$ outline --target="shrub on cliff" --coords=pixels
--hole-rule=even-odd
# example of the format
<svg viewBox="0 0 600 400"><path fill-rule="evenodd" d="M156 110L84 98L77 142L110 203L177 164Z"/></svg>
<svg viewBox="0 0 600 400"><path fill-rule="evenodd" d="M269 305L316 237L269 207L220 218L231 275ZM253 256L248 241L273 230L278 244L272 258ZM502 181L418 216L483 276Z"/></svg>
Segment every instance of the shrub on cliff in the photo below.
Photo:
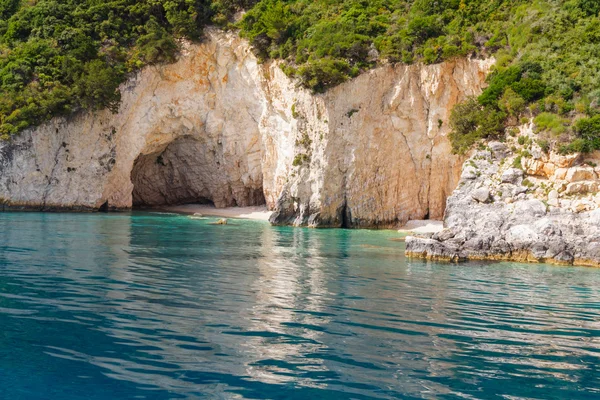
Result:
<svg viewBox="0 0 600 400"><path fill-rule="evenodd" d="M573 150L581 152L590 152L596 150L600 150L600 115L596 115L590 118L585 118L577 120L575 126L575 131L577 135L577 138L575 142L571 144L571 147L577 146L580 149L567 149L569 150Z"/></svg>
<svg viewBox="0 0 600 400"><path fill-rule="evenodd" d="M450 116L450 124L452 131L449 137L452 143L454 153L462 154L470 148L473 144L482 139L497 138L503 134L504 126L507 115L503 112L495 109L492 107L482 105L477 99L470 97L464 102L457 104L453 109Z"/></svg>
<svg viewBox="0 0 600 400"><path fill-rule="evenodd" d="M307 87L311 88L315 92L324 92L326 88L338 85L348 79L349 77L358 75L358 71L355 67L354 70L349 64L342 60L338 60L327 58L317 60L309 61L297 70L297 74L300 78L302 83Z"/></svg>
<svg viewBox="0 0 600 400"><path fill-rule="evenodd" d="M0 0L0 137L5 138L29 126L41 123L55 116L66 114L82 109L117 108L120 97L118 86L126 78L126 74L150 63L174 61L177 50L176 37L198 38L205 24L216 18L227 18L241 7L251 6L255 1L211 0L119 0L105 2L97 0L41 0L33 2L14 0Z"/></svg>
<svg viewBox="0 0 600 400"><path fill-rule="evenodd" d="M574 120L574 110L582 110L590 116L599 112L600 92L597 88L600 81L600 64L593 61L600 57L600 2L591 0L498 0L490 1L468 0L375 0L371 1L357 0L261 0L245 16L239 25L242 34L250 40L263 58L273 57L284 59L286 74L299 77L304 86L321 92L383 61L434 63L460 56L496 56L497 64L488 81L489 85L478 99L481 116L476 132L454 132L455 148L463 148L475 137L485 137L484 130L498 134L498 123L506 114L503 124L515 124L523 112L534 115L541 111L560 115L560 119Z"/></svg>

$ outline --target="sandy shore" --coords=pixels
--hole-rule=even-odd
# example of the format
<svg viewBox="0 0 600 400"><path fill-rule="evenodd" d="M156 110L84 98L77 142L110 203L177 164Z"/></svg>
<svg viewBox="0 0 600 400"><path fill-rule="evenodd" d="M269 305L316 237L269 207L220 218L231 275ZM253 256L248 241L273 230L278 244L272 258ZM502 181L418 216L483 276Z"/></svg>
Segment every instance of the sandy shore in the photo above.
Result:
<svg viewBox="0 0 600 400"><path fill-rule="evenodd" d="M198 213L207 216L211 216L229 218L234 218L258 220L268 221L269 218L272 212L267 210L266 206L240 207L216 208L214 206L198 204L188 204L186 205L171 206L165 207L161 207L161 210L172 212L188 214L194 214Z"/></svg>
<svg viewBox="0 0 600 400"><path fill-rule="evenodd" d="M425 220L410 220L406 225L399 229L399 232L404 233L435 233L440 232L443 228L443 221Z"/></svg>
<svg viewBox="0 0 600 400"><path fill-rule="evenodd" d="M264 206L240 207L216 208L214 206L201 204L188 204L184 205L160 207L160 210L170 212L186 214L201 214L205 216L246 219L268 221L272 213ZM411 220L397 231L403 233L435 233L443 230L443 222L431 220Z"/></svg>

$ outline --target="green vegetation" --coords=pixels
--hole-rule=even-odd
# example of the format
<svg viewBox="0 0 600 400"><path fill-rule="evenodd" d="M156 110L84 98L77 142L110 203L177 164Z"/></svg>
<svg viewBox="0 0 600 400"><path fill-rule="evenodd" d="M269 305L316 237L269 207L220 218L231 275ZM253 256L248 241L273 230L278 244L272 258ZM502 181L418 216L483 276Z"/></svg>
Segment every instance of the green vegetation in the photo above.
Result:
<svg viewBox="0 0 600 400"><path fill-rule="evenodd" d="M523 169L522 162L522 155L518 155L513 162L512 167L518 169Z"/></svg>
<svg viewBox="0 0 600 400"><path fill-rule="evenodd" d="M316 92L321 92L383 62L434 63L457 57L496 57L497 63L488 78L489 86L478 98L470 98L455 108L450 121L454 151L463 152L483 138L504 138L506 129L534 116L539 133L553 135L562 144L561 151L590 151L600 147L595 115L600 114L600 2L595 0L199 0L0 0L0 136L5 138L29 126L82 109L117 108L120 96L117 89L128 73L148 64L174 61L178 47L178 38L198 39L204 25L214 23L239 29L241 35L249 39L261 59L283 59L282 70ZM231 24L231 16L240 9L248 10L240 22Z"/></svg>
<svg viewBox="0 0 600 400"><path fill-rule="evenodd" d="M600 114L589 118L582 118L577 120L574 127L574 131L577 135L577 138L567 145L563 145L559 148L559 152L564 153L580 152L587 153L596 150L600 150Z"/></svg>
<svg viewBox="0 0 600 400"><path fill-rule="evenodd" d="M530 180L526 179L525 178L522 182L522 185L528 188L531 188L535 186Z"/></svg>
<svg viewBox="0 0 600 400"><path fill-rule="evenodd" d="M538 130L550 132L554 135L559 135L565 132L568 128L569 120L559 115L548 112L542 112L534 118L534 122Z"/></svg>
<svg viewBox="0 0 600 400"><path fill-rule="evenodd" d="M492 110L505 113L504 127L514 125L525 115L533 117L537 131L545 134L562 144L558 149L563 152L600 150L600 131L592 121L600 111L600 65L594 61L600 54L600 20L598 16L600 2L588 0L556 1L547 0L528 2L513 1L511 17L501 21L494 21L504 27L495 37L500 38L498 49L496 53L497 65L488 78L489 86L477 99L478 107L469 115L456 115L455 125L460 125L462 120L470 121L483 117ZM487 137L491 134L478 124L475 134L455 131L452 137L454 150L460 153L471 147L476 141ZM550 146L545 137L544 151L549 150Z"/></svg>
<svg viewBox="0 0 600 400"><path fill-rule="evenodd" d="M360 111L361 110L356 109L352 109L346 113L346 115L348 118L352 118L352 116Z"/></svg>
<svg viewBox="0 0 600 400"><path fill-rule="evenodd" d="M457 104L451 112L450 120L450 124L452 131L449 136L452 142L455 151L461 153L467 150L476 142L481 139L488 138L498 138L503 135L506 113L489 106L481 106L477 99L473 98L469 98L465 102Z"/></svg>
<svg viewBox="0 0 600 400"><path fill-rule="evenodd" d="M593 0L438 0L261 0L245 16L239 25L242 34L252 42L261 58L277 58L285 60L284 71L289 75L298 77L305 86L319 93L383 61L412 63L416 61L434 63L459 56L496 56L497 65L489 77L489 87L476 99L469 99L457 107L450 121L453 131L451 138L455 152L464 152L480 139L504 137L504 128L534 117L539 131L546 131L563 141L573 141L565 149L581 148L585 150L597 147L589 135L569 127L578 117L591 117L600 112L600 64L594 61L600 57L600 2Z"/></svg>
<svg viewBox="0 0 600 400"><path fill-rule="evenodd" d="M65 115L81 109L117 109L120 98L118 87L129 73L147 64L174 61L178 47L177 37L196 39L205 23L227 21L230 15L240 7L250 6L253 1L165 0L36 0L0 0L0 137L5 139L28 126L38 124L58 115Z"/></svg>
<svg viewBox="0 0 600 400"><path fill-rule="evenodd" d="M544 139L539 139L541 140L537 140L536 142L540 148L544 153L548 153L550 150L550 145L549 141Z"/></svg>
<svg viewBox="0 0 600 400"><path fill-rule="evenodd" d="M301 153L296 155L292 163L293 166L300 166L304 164L306 162L310 162L310 156L307 154Z"/></svg>
<svg viewBox="0 0 600 400"><path fill-rule="evenodd" d="M277 58L286 60L284 71L290 75L299 77L304 85L319 93L344 81L375 65L382 59L392 62L410 63L419 60L429 64L478 51L488 39L483 40L478 31L493 30L497 25L494 20L506 20L511 10L508 1L493 1L489 2L457 0L318 0L262 0L246 14L239 26L242 34L252 42L261 58ZM488 21L492 21L489 26L484 26Z"/></svg>

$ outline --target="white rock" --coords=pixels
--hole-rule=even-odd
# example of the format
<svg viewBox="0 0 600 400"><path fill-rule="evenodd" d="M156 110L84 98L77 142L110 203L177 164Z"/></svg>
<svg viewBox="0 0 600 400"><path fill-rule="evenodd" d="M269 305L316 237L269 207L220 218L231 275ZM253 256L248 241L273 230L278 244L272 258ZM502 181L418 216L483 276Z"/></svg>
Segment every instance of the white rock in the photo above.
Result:
<svg viewBox="0 0 600 400"><path fill-rule="evenodd" d="M487 203L490 199L491 195L489 189L485 188L475 189L471 194L471 197L475 200L481 203Z"/></svg>
<svg viewBox="0 0 600 400"><path fill-rule="evenodd" d="M542 216L546 214L546 205L542 202L538 200L528 200L524 201L521 201L515 204L515 208L514 213L517 215L538 217Z"/></svg>
<svg viewBox="0 0 600 400"><path fill-rule="evenodd" d="M568 170L567 168L560 168L556 169L554 174L553 177L554 180L562 180L566 179L566 177Z"/></svg>
<svg viewBox="0 0 600 400"><path fill-rule="evenodd" d="M599 183L595 181L583 181L577 182L569 183L566 188L565 193L568 194L582 194L593 193L597 192L599 187Z"/></svg>
<svg viewBox="0 0 600 400"><path fill-rule="evenodd" d="M596 175L592 167L573 167L568 169L565 178L568 182L572 182L587 181L596 179Z"/></svg>
<svg viewBox="0 0 600 400"><path fill-rule="evenodd" d="M472 167L468 167L464 169L461 175L461 179L468 180L472 180L476 179L478 175L476 169Z"/></svg>
<svg viewBox="0 0 600 400"><path fill-rule="evenodd" d="M513 168L509 168L503 173L501 177L501 181L504 183L516 184L523 176L523 171L519 169Z"/></svg>
<svg viewBox="0 0 600 400"><path fill-rule="evenodd" d="M457 186L464 157L452 154L447 121L453 105L468 96L480 93L493 60L456 60L433 65L388 65L372 70L317 97L283 74L278 63L258 64L248 43L231 33L208 29L202 44L186 44L178 63L147 67L122 86L122 102L117 115L107 111L80 114L66 120L59 118L18 136L10 143L0 143L0 197L11 204L38 207L131 207L134 200L151 203L195 201L201 198L214 202L216 206L266 204L282 224L297 219L303 224L342 224L340 209L363 226L395 226L410 219L443 218L447 195Z"/></svg>
<svg viewBox="0 0 600 400"><path fill-rule="evenodd" d="M587 206L586 202L579 200L575 200L577 201L573 201L571 205L571 209L575 212L579 213L580 212L586 211L587 207Z"/></svg>
<svg viewBox="0 0 600 400"><path fill-rule="evenodd" d="M506 234L507 241L517 243L521 245L528 245L538 240L538 234L528 225L517 225L510 228Z"/></svg>

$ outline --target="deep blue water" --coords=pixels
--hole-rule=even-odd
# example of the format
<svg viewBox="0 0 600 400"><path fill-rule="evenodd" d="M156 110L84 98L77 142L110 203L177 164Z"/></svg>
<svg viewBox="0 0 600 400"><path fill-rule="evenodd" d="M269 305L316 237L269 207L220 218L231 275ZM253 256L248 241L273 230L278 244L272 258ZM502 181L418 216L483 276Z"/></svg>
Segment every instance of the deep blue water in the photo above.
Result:
<svg viewBox="0 0 600 400"><path fill-rule="evenodd" d="M213 221L166 214L64 214L0 213L0 399L33 399L353 399L414 398L561 399L600 398L600 269L502 263L456 265L407 260L394 232L276 228L261 222L234 221L228 226L209 225Z"/></svg>

